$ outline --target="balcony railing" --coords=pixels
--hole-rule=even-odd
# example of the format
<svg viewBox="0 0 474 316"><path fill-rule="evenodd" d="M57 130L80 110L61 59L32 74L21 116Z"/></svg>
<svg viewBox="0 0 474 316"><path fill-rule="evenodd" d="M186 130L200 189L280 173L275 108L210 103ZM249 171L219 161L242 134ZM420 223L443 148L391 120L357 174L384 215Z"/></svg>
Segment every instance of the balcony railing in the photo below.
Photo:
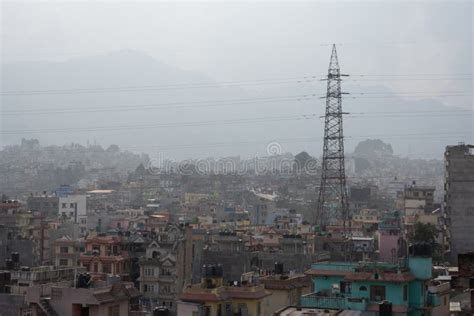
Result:
<svg viewBox="0 0 474 316"><path fill-rule="evenodd" d="M346 300L344 297L328 296L322 296L315 293L305 295L301 296L301 300L300 304L304 307L314 308L327 309L346 309L347 303L346 305Z"/></svg>
<svg viewBox="0 0 474 316"><path fill-rule="evenodd" d="M175 277L173 275L169 274L160 274L158 278L160 281L167 282L173 282L175 281Z"/></svg>

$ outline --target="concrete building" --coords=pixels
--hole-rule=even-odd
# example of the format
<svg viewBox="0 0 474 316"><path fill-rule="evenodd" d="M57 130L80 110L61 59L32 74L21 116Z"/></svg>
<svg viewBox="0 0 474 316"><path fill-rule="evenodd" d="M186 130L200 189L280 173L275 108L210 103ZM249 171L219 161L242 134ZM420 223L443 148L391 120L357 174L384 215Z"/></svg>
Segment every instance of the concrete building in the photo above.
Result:
<svg viewBox="0 0 474 316"><path fill-rule="evenodd" d="M58 210L58 214L60 217L68 219L73 221L76 223L80 223L87 218L87 195L67 195L59 197ZM86 225L86 222L82 223Z"/></svg>
<svg viewBox="0 0 474 316"><path fill-rule="evenodd" d="M146 248L146 252L144 256L140 258L139 263L140 270L139 285L140 290L143 294L141 301L148 310L152 310L156 307L161 306L168 308L172 315L176 315L176 302L179 294L185 284L190 284L192 277L192 248L191 231L190 227L179 227L169 224L166 230L155 235L156 240L151 241Z"/></svg>
<svg viewBox="0 0 474 316"><path fill-rule="evenodd" d="M56 217L59 207L59 197L55 195L44 193L40 195L30 195L27 199L27 205L28 209L34 211L38 211L42 214L49 217Z"/></svg>
<svg viewBox="0 0 474 316"><path fill-rule="evenodd" d="M30 315L50 315L73 316L87 315L91 316L110 315L118 316L139 315L150 315L144 313L134 312L135 302L139 295L138 291L134 288L132 283L121 282L111 285L89 288L60 287L56 286L45 288L37 286L29 288L26 294L25 300L32 309L33 313Z"/></svg>
<svg viewBox="0 0 474 316"><path fill-rule="evenodd" d="M413 216L431 212L434 211L434 195L435 187L429 186L418 186L414 181L413 184L405 186L403 191L398 193L400 194L397 197L397 208L403 211L405 216Z"/></svg>
<svg viewBox="0 0 474 316"><path fill-rule="evenodd" d="M302 296L300 303L302 307L341 310L350 310L364 312L355 315L410 315L446 315L444 314L432 314L433 310L441 305L441 298L446 292L442 289L437 287L439 284L430 288L432 276L432 263L430 246L420 244L412 246L410 255L405 265L391 264L372 262L338 262L315 263L306 273L314 278L314 293Z"/></svg>
<svg viewBox="0 0 474 316"><path fill-rule="evenodd" d="M474 235L472 231L474 224L474 145L458 145L456 146L447 146L445 153L445 166L446 170L445 177L445 189L444 210L446 218L446 223L448 232L447 241L450 245L450 258L451 262L456 263L459 254L470 252L474 251Z"/></svg>
<svg viewBox="0 0 474 316"><path fill-rule="evenodd" d="M398 262L398 258L402 255L401 250L402 246L401 223L400 218L398 212L393 212L384 214L378 228L377 234L378 246L378 252L379 250L378 259L379 261L394 264Z"/></svg>
<svg viewBox="0 0 474 316"><path fill-rule="evenodd" d="M301 296L310 293L312 285L309 277L302 274L274 274L259 278L259 283L264 285L264 288L268 291L272 293L272 295L268 297L268 311L272 313L286 306L295 306L299 304L299 300Z"/></svg>
<svg viewBox="0 0 474 316"><path fill-rule="evenodd" d="M73 285L75 275L84 271L84 268L63 267L41 266L40 267L26 268L10 271L10 280L11 278L10 292L14 294L18 294L22 295L26 294L28 289L34 286L64 286L68 287Z"/></svg>
<svg viewBox="0 0 474 316"><path fill-rule="evenodd" d="M73 267L77 266L79 257L80 251L83 246L80 240L75 240L66 235L54 241L53 260L55 266L59 266L66 267L66 266Z"/></svg>
<svg viewBox="0 0 474 316"><path fill-rule="evenodd" d="M25 303L25 296L16 294L4 293L0 293L0 308L1 314L6 316L13 315L22 315L20 316L32 315L32 309L28 307Z"/></svg>
<svg viewBox="0 0 474 316"><path fill-rule="evenodd" d="M16 218L8 216L2 216L2 221L5 225L0 225L0 262L2 266L5 262L5 260L10 258L13 253L17 253L21 254L20 259L21 265L28 266L33 266L39 264L39 259L37 255L37 245L34 241L29 239L25 239L20 236L19 231L17 226L15 226ZM12 220L14 224L8 222Z"/></svg>
<svg viewBox="0 0 474 316"><path fill-rule="evenodd" d="M162 249L156 241L152 241L148 246L146 250L146 256L140 260L140 276L139 280L140 284L140 291L143 295L142 301L144 305L151 309L157 306L166 306L171 310L175 310L175 303L177 294L176 287L177 276L176 265L176 256L170 252Z"/></svg>
<svg viewBox="0 0 474 316"><path fill-rule="evenodd" d="M177 312L179 316L192 316L196 315L203 316L234 315L262 316L271 314L268 308L268 297L272 294L265 289L263 285L257 285L251 280L239 282L235 282L231 285L225 285L222 276L222 268L219 266L205 266L201 283L186 287L180 297L180 301L178 301Z"/></svg>
<svg viewBox="0 0 474 316"><path fill-rule="evenodd" d="M130 265L130 258L128 252L124 248L122 241L122 237L116 236L99 235L97 236L90 236L85 241L85 251L79 255L79 259L81 266L85 267L88 272L92 275L94 279L98 279L105 280L109 274L118 275L125 280L129 279Z"/></svg>

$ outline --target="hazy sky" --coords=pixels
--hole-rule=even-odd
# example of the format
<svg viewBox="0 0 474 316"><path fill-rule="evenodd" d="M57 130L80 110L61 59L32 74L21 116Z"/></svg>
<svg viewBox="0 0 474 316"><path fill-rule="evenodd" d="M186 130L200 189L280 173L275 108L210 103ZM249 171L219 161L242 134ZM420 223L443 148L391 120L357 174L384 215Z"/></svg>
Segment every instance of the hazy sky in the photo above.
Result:
<svg viewBox="0 0 474 316"><path fill-rule="evenodd" d="M61 61L82 56L101 54L116 50L127 49L142 51L165 63L179 68L201 72L218 81L283 78L306 75L324 75L327 70L331 42L337 44L342 71L354 75L432 74L436 75L473 74L473 8L472 1L288 1L205 1L148 1L144 2L130 1L74 1L2 1L1 43L2 63L30 60ZM398 93L422 92L447 105L472 108L472 96L456 97L442 97L437 95L453 91L472 92L472 80L439 80L439 75L432 80L388 80L382 82L384 86Z"/></svg>
<svg viewBox="0 0 474 316"><path fill-rule="evenodd" d="M58 60L120 49L133 49L143 51L162 61L179 67L201 71L219 80L240 79L320 73L324 73L327 66L328 43L339 43L342 67L349 73L389 74L398 73L472 73L473 6L471 1L455 1L319 1L295 2L243 1L239 2L223 1L192 2L178 1L147 2L53 1L49 2L29 1L2 2L2 46L3 62L28 59Z"/></svg>

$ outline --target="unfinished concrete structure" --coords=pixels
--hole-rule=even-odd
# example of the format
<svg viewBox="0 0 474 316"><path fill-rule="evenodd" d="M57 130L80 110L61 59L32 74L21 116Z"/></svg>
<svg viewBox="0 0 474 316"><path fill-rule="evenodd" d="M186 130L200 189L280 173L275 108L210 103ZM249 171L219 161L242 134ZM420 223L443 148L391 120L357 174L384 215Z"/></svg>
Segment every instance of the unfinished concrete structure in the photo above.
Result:
<svg viewBox="0 0 474 316"><path fill-rule="evenodd" d="M474 235L472 232L474 225L474 146L461 144L454 146L447 146L445 153L445 166L446 170L445 185L445 203L444 207L447 227L449 232L447 237L450 248L450 259L453 263L457 262L458 254L466 253L474 251Z"/></svg>

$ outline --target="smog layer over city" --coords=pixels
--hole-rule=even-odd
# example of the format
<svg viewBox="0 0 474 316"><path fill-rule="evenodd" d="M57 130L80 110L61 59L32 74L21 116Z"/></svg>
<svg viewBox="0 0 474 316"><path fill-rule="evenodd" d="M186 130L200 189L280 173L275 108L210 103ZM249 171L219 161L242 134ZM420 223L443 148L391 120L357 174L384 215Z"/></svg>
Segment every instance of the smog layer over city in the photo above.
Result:
<svg viewBox="0 0 474 316"><path fill-rule="evenodd" d="M368 1L177 0L173 1L1 0L0 111L0 316L371 316L443 316L474 315L474 212L473 1L415 1L390 0Z"/></svg>

